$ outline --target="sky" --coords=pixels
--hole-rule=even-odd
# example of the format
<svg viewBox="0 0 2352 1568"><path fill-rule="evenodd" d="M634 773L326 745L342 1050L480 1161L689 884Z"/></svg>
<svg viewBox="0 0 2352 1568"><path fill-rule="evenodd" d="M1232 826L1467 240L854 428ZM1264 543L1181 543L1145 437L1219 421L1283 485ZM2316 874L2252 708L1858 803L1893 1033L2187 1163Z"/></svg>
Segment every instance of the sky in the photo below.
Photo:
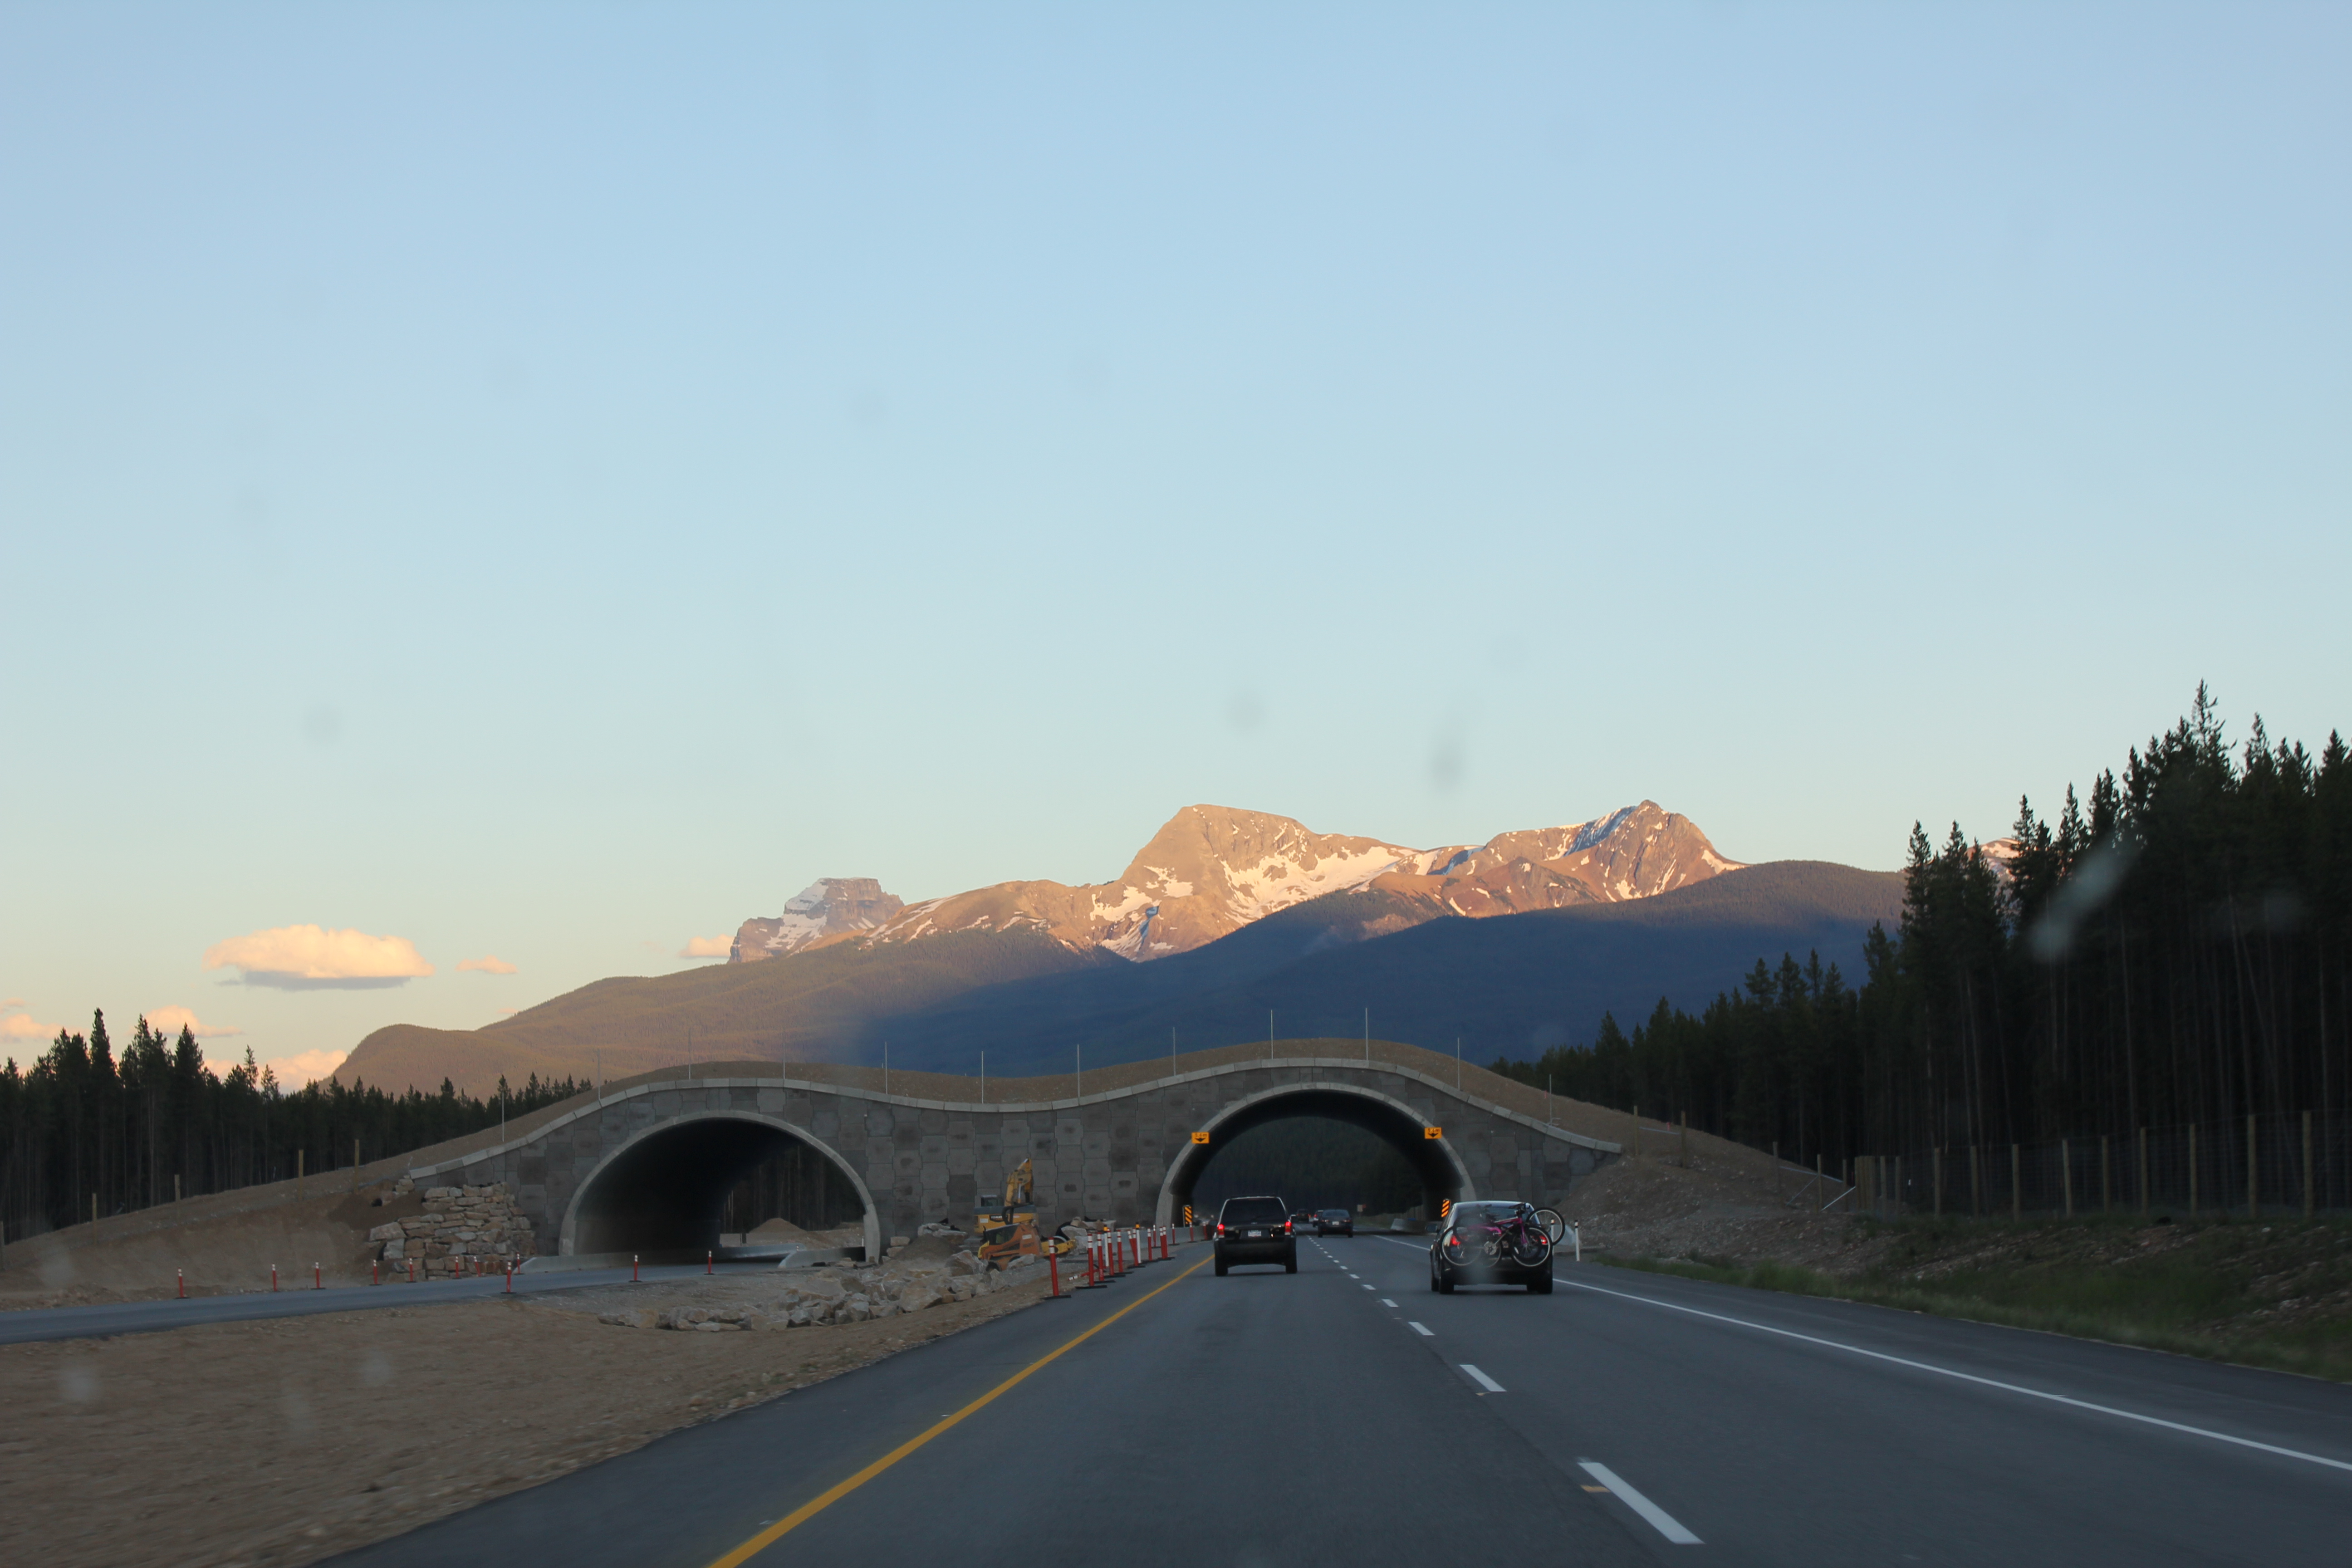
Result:
<svg viewBox="0 0 2352 1568"><path fill-rule="evenodd" d="M10 4L0 22L0 1049L29 1062L59 1024L159 1016L305 1079L390 1021L469 1028L607 974L671 973L820 876L873 876L908 900L1013 878L1105 880L1181 805L1213 801L1422 847L1586 818L1646 797L1694 818L1727 856L1896 866L1914 820L1990 838L2176 720L2206 679L2230 721L2316 743L2351 720L2343 585L2352 574L2352 10L2339 5L418 5Z"/></svg>

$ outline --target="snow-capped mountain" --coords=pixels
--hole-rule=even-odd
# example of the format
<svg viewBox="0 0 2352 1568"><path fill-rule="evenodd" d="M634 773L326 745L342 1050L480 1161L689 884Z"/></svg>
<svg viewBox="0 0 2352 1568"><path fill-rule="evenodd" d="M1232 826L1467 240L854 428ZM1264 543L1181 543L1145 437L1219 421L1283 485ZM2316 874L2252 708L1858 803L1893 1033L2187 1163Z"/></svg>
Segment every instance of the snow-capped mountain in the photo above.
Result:
<svg viewBox="0 0 2352 1568"><path fill-rule="evenodd" d="M782 914L773 919L753 918L742 922L730 949L730 963L748 963L793 952L835 937L877 928L904 907L901 900L883 890L876 879L823 878L786 902Z"/></svg>
<svg viewBox="0 0 2352 1568"><path fill-rule="evenodd" d="M1189 951L1281 910L1331 893L1368 888L1439 908L1427 910L1475 917L1650 897L1741 867L1717 854L1695 824L1646 801L1584 823L1502 834L1482 845L1417 849L1368 838L1315 833L1288 817L1207 805L1186 807L1161 827L1115 882L1073 887L1045 880L1004 883L903 907L872 879L824 879L792 901L781 920L745 921L730 961L747 962L803 948L832 937L866 930L867 942L892 943L971 929L1037 929L1076 951L1098 947L1137 962ZM824 893L835 889L859 890L855 898Z"/></svg>

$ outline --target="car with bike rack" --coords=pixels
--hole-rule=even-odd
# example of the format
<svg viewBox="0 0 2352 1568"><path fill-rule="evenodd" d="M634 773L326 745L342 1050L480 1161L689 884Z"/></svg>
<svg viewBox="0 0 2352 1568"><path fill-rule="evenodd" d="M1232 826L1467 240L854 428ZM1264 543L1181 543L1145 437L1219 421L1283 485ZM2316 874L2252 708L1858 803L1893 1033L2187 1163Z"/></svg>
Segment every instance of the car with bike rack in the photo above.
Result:
<svg viewBox="0 0 2352 1568"><path fill-rule="evenodd" d="M1517 1201L1473 1201L1454 1204L1433 1233L1429 1250L1431 1291L1449 1294L1461 1285L1524 1285L1530 1293L1548 1294L1553 1291L1552 1258L1555 1245L1569 1228L1559 1212Z"/></svg>

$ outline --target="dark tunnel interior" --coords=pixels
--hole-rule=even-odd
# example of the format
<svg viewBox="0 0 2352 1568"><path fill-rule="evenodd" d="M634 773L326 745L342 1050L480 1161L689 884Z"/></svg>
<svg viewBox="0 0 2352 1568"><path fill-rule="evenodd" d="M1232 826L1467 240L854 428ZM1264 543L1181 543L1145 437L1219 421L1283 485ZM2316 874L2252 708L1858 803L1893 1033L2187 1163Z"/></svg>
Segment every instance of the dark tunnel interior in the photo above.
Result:
<svg viewBox="0 0 2352 1568"><path fill-rule="evenodd" d="M1412 1169L1420 1183L1423 1214L1435 1213L1438 1203L1461 1196L1460 1175L1441 1144L1425 1137L1423 1124L1417 1117L1378 1100L1340 1089L1303 1089L1254 1103L1219 1123L1211 1144L1189 1144L1179 1157L1171 1183L1174 1218L1180 1219L1217 1154L1252 1129L1292 1118L1318 1118L1342 1122L1370 1131L1394 1149Z"/></svg>
<svg viewBox="0 0 2352 1568"><path fill-rule="evenodd" d="M578 1203L572 1246L576 1253L633 1253L650 1260L700 1260L705 1251L718 1247L722 1228L749 1229L767 1217L782 1217L814 1230L861 1217L864 1209L854 1187L819 1150L781 1129L752 1121L714 1117L667 1127L634 1144L596 1173Z"/></svg>

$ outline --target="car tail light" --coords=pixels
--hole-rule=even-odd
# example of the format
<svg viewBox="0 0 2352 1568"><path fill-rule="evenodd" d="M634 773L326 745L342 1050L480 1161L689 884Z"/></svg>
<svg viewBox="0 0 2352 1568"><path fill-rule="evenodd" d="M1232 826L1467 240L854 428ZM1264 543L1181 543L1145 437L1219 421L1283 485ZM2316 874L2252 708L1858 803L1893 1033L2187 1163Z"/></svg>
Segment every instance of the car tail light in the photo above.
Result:
<svg viewBox="0 0 2352 1568"><path fill-rule="evenodd" d="M1221 1237L1224 1234L1225 1227L1222 1221L1217 1223L1215 1229L1215 1234Z"/></svg>
<svg viewBox="0 0 2352 1568"><path fill-rule="evenodd" d="M1286 1235L1294 1234L1294 1229L1293 1222L1286 1220L1285 1226Z"/></svg>

